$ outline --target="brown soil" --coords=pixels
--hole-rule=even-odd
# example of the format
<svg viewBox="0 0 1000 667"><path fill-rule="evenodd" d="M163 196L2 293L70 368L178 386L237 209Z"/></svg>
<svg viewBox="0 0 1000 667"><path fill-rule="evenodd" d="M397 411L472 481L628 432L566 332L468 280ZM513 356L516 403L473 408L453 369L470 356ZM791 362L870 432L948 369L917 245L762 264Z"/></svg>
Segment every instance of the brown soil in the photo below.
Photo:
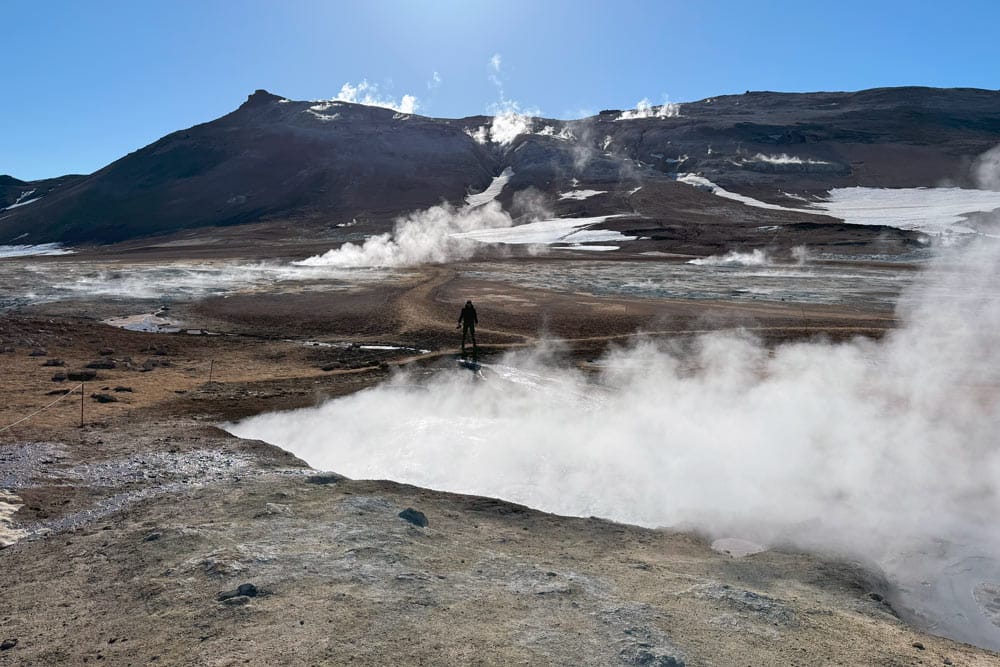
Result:
<svg viewBox="0 0 1000 667"><path fill-rule="evenodd" d="M0 428L43 410L0 435L0 490L0 508L20 505L6 531L22 540L0 552L0 641L17 638L16 646L0 651L0 665L73 664L100 660L104 664L631 664L636 665L997 664L998 655L922 633L900 621L881 599L883 583L857 566L772 550L738 559L712 550L697 536L552 515L494 500L435 492L383 481L353 481L309 470L303 462L271 445L232 438L214 424L264 411L307 406L378 383L399 366L433 366L456 351L459 336L454 327L461 304L473 298L480 312L479 340L484 357L551 336L565 338L571 361L584 361L633 336L678 337L729 327L745 327L770 343L812 337L880 336L894 325L891 316L829 307L602 298L457 279L457 268L430 267L396 283L344 291L241 295L173 307L172 315L224 335L151 334L118 330L85 317L98 304L77 303L39 307L5 316L0 325L1 388ZM83 423L78 381L52 382L52 376L105 358L116 364L83 385ZM216 594L253 582L260 594L221 602ZM408 506L424 512L430 525L420 529L396 516ZM408 350L365 350L362 343L400 345ZM65 367L42 366L48 358L64 360ZM46 409L63 388L73 392ZM95 392L119 399L99 404Z"/></svg>

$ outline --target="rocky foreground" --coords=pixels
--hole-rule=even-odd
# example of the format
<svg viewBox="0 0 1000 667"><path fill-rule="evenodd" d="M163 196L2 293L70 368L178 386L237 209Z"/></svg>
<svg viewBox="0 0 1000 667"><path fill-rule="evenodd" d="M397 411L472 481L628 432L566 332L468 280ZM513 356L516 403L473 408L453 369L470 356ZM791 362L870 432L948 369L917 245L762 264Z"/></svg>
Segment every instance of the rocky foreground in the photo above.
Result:
<svg viewBox="0 0 1000 667"><path fill-rule="evenodd" d="M594 519L561 517L487 498L448 494L382 481L351 480L319 470L268 444L231 438L215 424L266 410L305 406L380 382L400 364L440 373L454 344L451 310L474 290L505 325L483 329L484 355L533 342L537 316L517 305L513 288L492 297L484 285L455 284L445 270L433 270L410 284L360 293L357 302L315 294L282 302L299 306L295 337L286 329L290 313L275 313L269 296L246 296L229 312L219 304L179 306L175 313L226 335L151 334L118 330L92 319L100 304L49 305L10 314L1 323L1 428L71 392L38 416L0 434L0 538L10 545L0 550L0 665L115 664L300 664L993 665L999 655L924 633L896 617L879 577L855 564L772 550L743 556L716 550L701 536L640 528ZM670 311L674 336L702 321L693 305L631 303L617 319L610 315L585 331L580 322L594 320L585 297L532 294L556 332L584 331L569 358L585 359L610 340ZM752 313L763 334L785 340L822 330L877 335L892 325L891 317L771 305ZM304 339L323 330L329 339L402 343L435 351L422 355L309 346ZM367 333L356 335L359 302L385 304L367 314ZM80 427L80 384L69 375L93 371L84 384L84 427Z"/></svg>

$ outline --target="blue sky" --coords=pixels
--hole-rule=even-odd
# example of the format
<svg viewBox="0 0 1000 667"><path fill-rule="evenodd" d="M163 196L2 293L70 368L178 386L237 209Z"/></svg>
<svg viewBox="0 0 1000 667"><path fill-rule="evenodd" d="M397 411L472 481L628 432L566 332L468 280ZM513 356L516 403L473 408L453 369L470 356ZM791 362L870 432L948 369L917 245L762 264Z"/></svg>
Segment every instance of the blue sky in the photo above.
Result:
<svg viewBox="0 0 1000 667"><path fill-rule="evenodd" d="M297 100L335 97L345 84L369 83L369 94L398 101L406 94L416 97L419 113L450 118L489 112L501 97L552 117L574 117L608 108L630 108L640 100L680 102L747 90L852 90L881 86L916 85L1000 88L996 28L1000 21L1000 2L771 2L684 0L598 2L545 0L401 2L395 1L342 2L310 0L114 0L41 1L3 0L0 45L0 172L26 179L90 172L173 131L223 115L238 106L257 87ZM499 54L499 69L490 63Z"/></svg>

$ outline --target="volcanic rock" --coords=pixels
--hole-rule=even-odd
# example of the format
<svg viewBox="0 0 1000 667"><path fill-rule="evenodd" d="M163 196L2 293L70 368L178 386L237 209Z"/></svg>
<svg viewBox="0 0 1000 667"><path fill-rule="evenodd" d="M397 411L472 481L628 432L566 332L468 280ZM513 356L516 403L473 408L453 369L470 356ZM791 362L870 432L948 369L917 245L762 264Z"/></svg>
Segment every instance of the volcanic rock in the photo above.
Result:
<svg viewBox="0 0 1000 667"><path fill-rule="evenodd" d="M406 508L398 514L399 517L410 523L419 527L424 527L428 526L428 521L424 513L418 510L411 508Z"/></svg>

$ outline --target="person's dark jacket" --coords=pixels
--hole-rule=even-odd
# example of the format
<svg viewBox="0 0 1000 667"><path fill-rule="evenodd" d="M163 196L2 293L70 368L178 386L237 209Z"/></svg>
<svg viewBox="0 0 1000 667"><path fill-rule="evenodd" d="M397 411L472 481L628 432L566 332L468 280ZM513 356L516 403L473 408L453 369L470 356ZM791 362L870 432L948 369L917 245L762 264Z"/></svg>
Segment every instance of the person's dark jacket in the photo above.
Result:
<svg viewBox="0 0 1000 667"><path fill-rule="evenodd" d="M458 322L465 325L467 327L474 327L478 322L476 311L474 307L471 303L467 303L462 310Z"/></svg>

